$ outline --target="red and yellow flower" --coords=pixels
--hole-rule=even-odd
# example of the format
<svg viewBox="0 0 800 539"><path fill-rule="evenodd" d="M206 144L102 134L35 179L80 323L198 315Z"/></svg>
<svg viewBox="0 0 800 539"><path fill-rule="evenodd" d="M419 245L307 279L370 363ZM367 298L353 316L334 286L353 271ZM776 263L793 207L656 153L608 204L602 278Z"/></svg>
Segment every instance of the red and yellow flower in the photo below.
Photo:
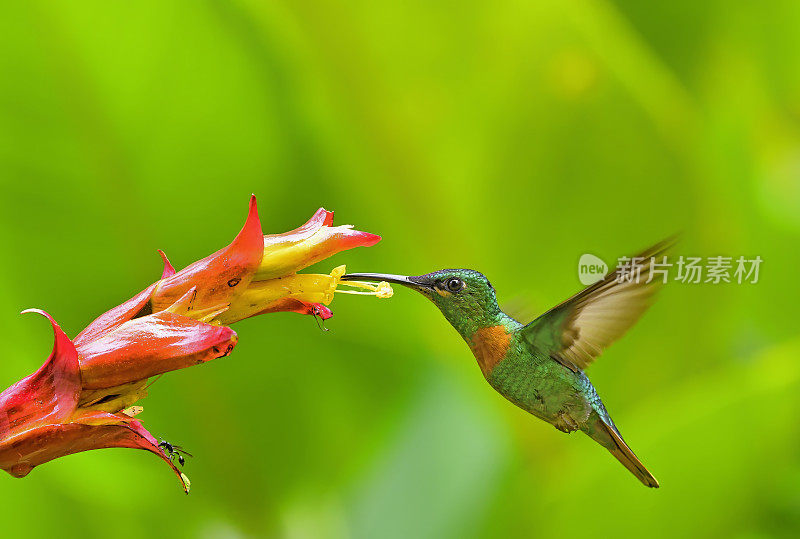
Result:
<svg viewBox="0 0 800 539"><path fill-rule="evenodd" d="M345 285L365 289L354 293L389 297L392 293L388 284L340 282L345 266L336 267L330 274L297 274L302 269L346 249L377 244L381 237L344 226L332 226L333 213L320 208L305 225L285 234L263 236L255 198L251 198L247 222L230 245L176 273L163 251L164 270L160 279L132 298L98 317L72 341L46 312L35 310L49 319L56 337L52 353L41 369L0 393L0 467L16 477L24 477L35 466L65 455L88 450L113 447L127 447L147 450L159 456L175 471L188 493L189 479L174 466L171 456L162 451L157 440L134 417L142 408L132 405L146 395L149 378L228 355L237 342L237 334L226 325L259 314L274 312L296 312L326 319L333 315L328 307L339 286Z"/></svg>

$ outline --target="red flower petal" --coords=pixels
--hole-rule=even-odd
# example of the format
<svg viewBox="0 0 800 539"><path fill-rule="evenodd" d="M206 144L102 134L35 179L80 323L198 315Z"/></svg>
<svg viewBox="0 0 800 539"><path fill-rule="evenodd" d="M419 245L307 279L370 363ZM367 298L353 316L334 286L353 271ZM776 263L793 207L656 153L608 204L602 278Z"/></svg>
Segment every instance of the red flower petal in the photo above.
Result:
<svg viewBox="0 0 800 539"><path fill-rule="evenodd" d="M153 312L158 312L167 308L180 298L193 286L197 286L197 293L193 301L194 307L199 309L230 302L232 297L244 290L248 285L262 258L264 241L257 210L256 197L251 196L249 214L241 231L230 245L168 277L160 281L152 297Z"/></svg>
<svg viewBox="0 0 800 539"><path fill-rule="evenodd" d="M213 326L170 312L161 312L126 322L116 330L78 348L83 389L97 389L113 387L204 362L226 355L232 350L238 339L236 333L228 327Z"/></svg>
<svg viewBox="0 0 800 539"><path fill-rule="evenodd" d="M162 279L175 275L176 271L168 259L167 255L163 251L159 249L158 252L162 259L164 266L162 273Z"/></svg>
<svg viewBox="0 0 800 539"><path fill-rule="evenodd" d="M53 350L48 359L39 370L5 390L0 396L0 440L18 431L25 430L36 424L60 421L70 416L77 406L81 388L80 372L77 353L73 344L50 315L38 309L30 309L22 312L34 312L45 316L51 323L55 336Z"/></svg>
<svg viewBox="0 0 800 539"><path fill-rule="evenodd" d="M188 494L189 485L186 478L158 447L158 441L144 428L140 422L122 414L112 414L104 412L89 412L78 417L71 423L45 425L26 431L7 439L0 441L0 467L15 477L25 477L34 467L59 457L88 450L118 447L135 448L149 451L157 455L168 464L181 481L184 489Z"/></svg>
<svg viewBox="0 0 800 539"><path fill-rule="evenodd" d="M366 232L349 229L340 229L331 235L327 241L331 243L327 247L333 251L331 254L357 247L369 247L374 245L382 239L381 236Z"/></svg>
<svg viewBox="0 0 800 539"><path fill-rule="evenodd" d="M246 318L263 314L279 312L294 312L299 314L319 316L323 320L327 320L333 316L332 312L326 305L319 303L309 303L293 298L282 298L271 303L264 309L247 316Z"/></svg>
<svg viewBox="0 0 800 539"><path fill-rule="evenodd" d="M158 283L155 283L150 286L129 300L101 315L86 327L74 340L76 346L84 345L99 337L131 319L136 315L143 311L154 290Z"/></svg>
<svg viewBox="0 0 800 539"><path fill-rule="evenodd" d="M342 251L361 246L369 247L381 240L380 236L366 232L354 230L350 225L332 227L334 213L321 208L302 226L287 233L264 236L265 249L263 259L254 279L258 281L284 276L298 271Z"/></svg>
<svg viewBox="0 0 800 539"><path fill-rule="evenodd" d="M306 312L301 314L310 314L319 316L322 320L326 320L332 317L333 315L332 311L326 305L319 303L314 303L309 306Z"/></svg>
<svg viewBox="0 0 800 539"><path fill-rule="evenodd" d="M334 212L328 211L321 207L314 214L305 224L291 231L285 233L265 235L264 240L265 248L275 244L290 243L298 242L308 238L322 227L332 225L334 216Z"/></svg>

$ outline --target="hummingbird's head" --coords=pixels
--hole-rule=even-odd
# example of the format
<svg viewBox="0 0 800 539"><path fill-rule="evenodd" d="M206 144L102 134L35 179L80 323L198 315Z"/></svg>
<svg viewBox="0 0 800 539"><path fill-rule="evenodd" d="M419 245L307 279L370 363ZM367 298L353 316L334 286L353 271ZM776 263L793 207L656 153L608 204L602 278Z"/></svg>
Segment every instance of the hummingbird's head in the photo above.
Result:
<svg viewBox="0 0 800 539"><path fill-rule="evenodd" d="M494 288L483 274L474 270L466 269L446 269L418 276L409 276L369 273L344 275L341 280L382 281L398 284L414 289L430 299L440 310L451 324L466 338L470 338L474 332L481 328L497 324L496 320L500 313Z"/></svg>

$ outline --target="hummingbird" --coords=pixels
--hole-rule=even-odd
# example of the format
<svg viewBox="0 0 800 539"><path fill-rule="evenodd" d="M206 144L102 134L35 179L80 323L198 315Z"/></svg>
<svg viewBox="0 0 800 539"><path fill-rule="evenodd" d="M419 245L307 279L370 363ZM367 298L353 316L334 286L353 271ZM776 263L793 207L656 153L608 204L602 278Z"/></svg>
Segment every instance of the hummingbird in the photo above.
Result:
<svg viewBox="0 0 800 539"><path fill-rule="evenodd" d="M414 289L432 301L469 346L487 383L513 404L566 433L579 430L604 447L646 486L657 488L659 483L625 442L584 370L607 347L623 335L641 316L650 305L662 280L654 277L653 268L656 256L663 255L673 242L671 238L618 265L600 280L526 324L522 324L501 310L493 287L482 273L469 269L445 269L418 276L371 273L345 274L342 280L385 281Z"/></svg>

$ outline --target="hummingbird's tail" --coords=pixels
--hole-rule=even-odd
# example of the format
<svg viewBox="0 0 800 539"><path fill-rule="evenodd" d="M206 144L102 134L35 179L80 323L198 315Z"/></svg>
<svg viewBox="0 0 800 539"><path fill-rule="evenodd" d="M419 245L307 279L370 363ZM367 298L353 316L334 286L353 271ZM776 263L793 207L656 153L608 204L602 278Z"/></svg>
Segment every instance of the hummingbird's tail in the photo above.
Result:
<svg viewBox="0 0 800 539"><path fill-rule="evenodd" d="M616 428L605 421L595 414L591 414L596 417L594 421L590 423L590 427L585 431L591 438L603 446L632 473L645 485L652 488L658 488L659 484L656 479L641 462L622 438Z"/></svg>

